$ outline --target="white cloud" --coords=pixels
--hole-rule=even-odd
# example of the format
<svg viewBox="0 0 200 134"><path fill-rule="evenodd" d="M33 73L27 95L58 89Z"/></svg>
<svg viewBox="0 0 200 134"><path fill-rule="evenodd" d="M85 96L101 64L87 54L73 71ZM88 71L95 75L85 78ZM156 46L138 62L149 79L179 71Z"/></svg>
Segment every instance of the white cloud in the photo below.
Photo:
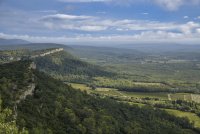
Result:
<svg viewBox="0 0 200 134"><path fill-rule="evenodd" d="M83 15L61 14L57 14L53 12L41 13L41 14L33 12L23 12L23 14L16 11L11 14L6 12L5 15L1 15L0 27L2 30L2 32L11 33L28 33L29 35L8 35L2 34L0 36L12 38L19 38L28 40L32 41L45 42L83 42L91 42L112 42L116 43L121 42L121 43L132 42L143 42L147 41L156 42L162 41L187 42L195 42L200 41L200 24L198 21L182 22L177 23L175 22L164 22L145 20L123 19L111 19L104 17L103 18L99 17ZM68 35L71 37L67 37L62 35L64 35ZM38 35L39 36L31 36L30 35ZM93 34L89 37L88 34ZM53 36L51 37L44 37L47 36Z"/></svg>
<svg viewBox="0 0 200 134"><path fill-rule="evenodd" d="M145 12L141 14L145 15L149 15L149 13Z"/></svg>
<svg viewBox="0 0 200 134"><path fill-rule="evenodd" d="M195 43L196 44L200 42L200 35L199 33L195 33L192 35L188 35L181 33L177 33L162 31L148 31L137 34L127 35L116 35L102 36L82 35L78 35L74 37L60 36L62 37L49 37L22 35L12 35L1 33L0 34L0 38L7 38L12 39L14 38L27 40L33 42L42 42L61 43L65 43L63 44L70 43L91 43L95 45L95 44L102 43L108 44L109 43L118 44L125 43L123 44L130 43L156 43L163 42L174 43L193 44ZM200 32L200 29L197 29L198 32Z"/></svg>
<svg viewBox="0 0 200 134"><path fill-rule="evenodd" d="M196 29L196 31L199 35L200 33L200 28Z"/></svg>
<svg viewBox="0 0 200 134"><path fill-rule="evenodd" d="M72 20L81 19L85 19L94 18L90 16L83 16L85 15L79 16L75 15L61 14L55 14L53 15L48 15L43 17L42 19L47 20L59 19L62 20Z"/></svg>
<svg viewBox="0 0 200 134"><path fill-rule="evenodd" d="M170 10L176 10L181 6L185 4L186 0L154 0L157 4Z"/></svg>
<svg viewBox="0 0 200 134"><path fill-rule="evenodd" d="M105 26L94 26L86 25L84 26L80 26L82 27L78 28L79 30L88 31L100 31L105 30L108 28Z"/></svg>
<svg viewBox="0 0 200 134"><path fill-rule="evenodd" d="M195 28L196 28L200 27L200 24L192 21L191 22L183 23L165 22L167 23L162 22L145 20L132 20L126 19L122 20L106 19L90 16L81 16L62 14L58 14L54 15L43 16L41 20L40 18L41 23L46 27L50 29L57 30L68 30L66 29L72 30L89 31L93 32L104 31L108 31L112 32L117 31L129 31L127 32L134 31L151 31L155 30L160 31L158 30L169 31L177 31L182 32L186 34L189 34L193 32Z"/></svg>
<svg viewBox="0 0 200 134"><path fill-rule="evenodd" d="M60 28L64 29L75 30L86 31L91 32L95 32L105 30L108 28L104 26L99 26L95 25L97 26L89 25L84 25L80 26L76 25L78 26L72 24L68 25L70 24L63 24L65 25L60 25Z"/></svg>
<svg viewBox="0 0 200 134"><path fill-rule="evenodd" d="M191 34L194 30L195 29L200 27L200 24L198 23L196 23L191 21L187 23L180 26L182 32L186 34Z"/></svg>
<svg viewBox="0 0 200 134"><path fill-rule="evenodd" d="M97 17L89 16L85 16L83 15L79 16L75 15L61 14L56 14L54 15L43 16L40 20L40 22L44 24L44 26L50 29L57 30L55 29L60 30L58 29L62 30L67 29L72 30L89 31L93 32L96 31L100 31L108 29L106 28L108 27L97 22Z"/></svg>
<svg viewBox="0 0 200 134"><path fill-rule="evenodd" d="M185 16L182 18L187 19L189 18L189 16Z"/></svg>

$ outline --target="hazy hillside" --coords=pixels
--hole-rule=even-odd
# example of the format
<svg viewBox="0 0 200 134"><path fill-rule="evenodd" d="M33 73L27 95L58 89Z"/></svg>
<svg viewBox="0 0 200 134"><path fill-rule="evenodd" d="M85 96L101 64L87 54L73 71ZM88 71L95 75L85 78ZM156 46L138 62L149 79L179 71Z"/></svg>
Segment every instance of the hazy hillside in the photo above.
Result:
<svg viewBox="0 0 200 134"><path fill-rule="evenodd" d="M29 42L24 40L18 39L6 39L0 38L0 46L9 45L18 45L27 44L31 42Z"/></svg>
<svg viewBox="0 0 200 134"><path fill-rule="evenodd" d="M162 53L165 52L198 52L200 51L200 47L198 43L196 44L192 44L176 43L169 43L166 42L162 43L142 43L134 44L136 43L131 44L127 44L113 45L110 46L123 49L132 49L144 52Z"/></svg>
<svg viewBox="0 0 200 134"><path fill-rule="evenodd" d="M23 44L9 45L1 45L0 50L9 50L24 49L36 50L47 49L52 48L56 48L60 47L61 48L65 48L66 50L70 50L71 48L65 45L52 43L27 43Z"/></svg>

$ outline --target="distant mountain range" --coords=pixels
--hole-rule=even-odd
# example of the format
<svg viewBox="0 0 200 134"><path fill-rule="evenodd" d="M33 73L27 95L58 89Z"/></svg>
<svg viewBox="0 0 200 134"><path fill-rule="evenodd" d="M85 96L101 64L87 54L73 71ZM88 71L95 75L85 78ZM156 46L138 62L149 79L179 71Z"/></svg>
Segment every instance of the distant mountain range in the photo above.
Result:
<svg viewBox="0 0 200 134"><path fill-rule="evenodd" d="M31 42L25 40L19 39L8 39L0 38L0 46L3 45L14 45L23 44L27 44Z"/></svg>
<svg viewBox="0 0 200 134"><path fill-rule="evenodd" d="M72 49L81 50L78 52L78 56L80 53L89 54L84 52L90 50L91 52L94 51L102 51L102 49L104 53L107 52L111 52L114 48L119 50L122 51L122 48L127 54L127 51L132 50L140 52L156 52L160 53L165 52L199 52L200 50L200 45L196 44L187 45L183 44L165 43L154 43L132 44L120 44L122 45L114 44L106 44L108 45L102 44L95 45L81 43L78 45L69 45L53 43L33 43L25 40L19 39L8 39L0 38L0 50L20 49L31 49L35 50L40 49L54 48L61 47L65 49L66 50Z"/></svg>
<svg viewBox="0 0 200 134"><path fill-rule="evenodd" d="M19 39L10 39L0 38L0 50L6 50L21 49L29 49L36 50L43 49L52 48L56 48L61 47L66 49L70 49L71 48L67 46L62 44L50 43L33 43L25 40Z"/></svg>

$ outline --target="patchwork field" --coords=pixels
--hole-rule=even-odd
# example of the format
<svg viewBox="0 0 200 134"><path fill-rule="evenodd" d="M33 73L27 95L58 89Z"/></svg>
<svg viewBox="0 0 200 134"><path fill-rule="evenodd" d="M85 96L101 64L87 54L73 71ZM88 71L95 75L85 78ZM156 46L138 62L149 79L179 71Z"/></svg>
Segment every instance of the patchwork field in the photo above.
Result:
<svg viewBox="0 0 200 134"><path fill-rule="evenodd" d="M181 93L173 93L175 94L169 93L164 93L166 92L160 93L155 93L137 92L131 92L119 91L118 89L110 88L101 88L99 87L94 90L90 87L85 84L69 83L70 85L76 89L84 90L90 92L102 94L107 95L123 97L132 98L130 97L139 98L157 98L161 100L178 100L193 101L199 103L200 101L200 96L199 94Z"/></svg>

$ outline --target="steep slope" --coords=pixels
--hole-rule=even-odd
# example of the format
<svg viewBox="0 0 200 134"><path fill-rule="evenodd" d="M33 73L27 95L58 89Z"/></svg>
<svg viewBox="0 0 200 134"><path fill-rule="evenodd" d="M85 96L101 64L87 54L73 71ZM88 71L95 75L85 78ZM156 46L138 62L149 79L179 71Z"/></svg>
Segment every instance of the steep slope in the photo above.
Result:
<svg viewBox="0 0 200 134"><path fill-rule="evenodd" d="M114 74L104 70L104 69L98 66L84 62L73 56L69 53L65 51L61 51L61 52L48 55L44 57L36 58L35 61L39 70L43 71L58 79L60 79L66 81L80 82L84 82L91 79L95 76L110 76L114 75Z"/></svg>
<svg viewBox="0 0 200 134"><path fill-rule="evenodd" d="M29 65L33 62L27 61L21 61L17 62L0 65L0 74L1 78L0 89L4 107L12 107L15 100L15 94L22 91L25 92L29 89L26 88L29 82L29 78L34 77L34 82L36 85L34 92L19 102L17 110L18 114L17 119L17 124L19 128L27 128L30 133L37 134L49 134L53 133L58 134L76 133L99 134L103 133L106 134L127 134L131 133L146 134L191 134L195 133L192 129L192 124L188 123L187 119L173 117L165 112L149 107L145 107L141 108L137 106L129 106L131 105L116 102L107 98L102 99L97 96L91 96L85 93L71 87L58 80L56 80L36 70L32 70ZM10 87L11 83L15 83L15 88ZM21 90L19 87L24 87L25 90ZM7 103L12 101L13 103Z"/></svg>
<svg viewBox="0 0 200 134"><path fill-rule="evenodd" d="M30 88L28 88L33 82L33 74L29 68L31 63L30 61L23 61L19 62L14 62L0 65L0 91L1 97L3 100L3 107L12 106L15 104L15 103L26 90Z"/></svg>
<svg viewBox="0 0 200 134"><path fill-rule="evenodd" d="M73 56L62 48L53 48L34 50L24 49L16 50L12 50L0 51L0 63L6 63L20 60L29 59L34 60L37 65L39 70L45 72L54 77L61 80L66 81L81 82L85 82L89 81L95 76L112 76L115 74L104 70L105 69L95 65L87 63Z"/></svg>

